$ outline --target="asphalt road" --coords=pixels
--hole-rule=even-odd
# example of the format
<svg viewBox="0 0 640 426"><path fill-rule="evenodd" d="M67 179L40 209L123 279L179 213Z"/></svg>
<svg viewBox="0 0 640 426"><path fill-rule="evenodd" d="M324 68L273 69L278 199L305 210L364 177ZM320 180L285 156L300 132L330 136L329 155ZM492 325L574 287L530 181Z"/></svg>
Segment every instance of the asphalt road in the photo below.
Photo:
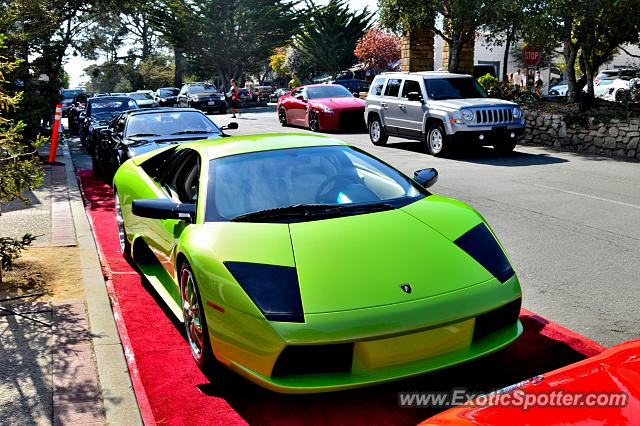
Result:
<svg viewBox="0 0 640 426"><path fill-rule="evenodd" d="M432 192L459 199L473 206L487 219L503 243L519 277L524 293L524 307L607 346L640 337L640 164L528 146L518 146L512 156L498 156L489 148L459 151L450 158L435 158L427 154L420 143L391 137L386 147L373 147L365 131L331 134L383 159L411 176L414 170L434 166L439 172L439 179ZM244 113L237 120L240 129L228 131L232 135L274 133L309 132L305 129L279 126L274 108ZM232 121L229 115L211 115L211 119L220 126Z"/></svg>
<svg viewBox="0 0 640 426"><path fill-rule="evenodd" d="M524 292L524 307L607 346L640 337L640 164L566 152L558 152L538 147L518 146L511 156L498 156L489 148L459 151L450 158L435 158L427 154L420 143L391 137L386 147L372 146L366 132L336 132L331 135L361 148L381 158L411 176L415 170L434 166L439 172L439 179L432 192L464 201L478 210L489 222L507 251L518 275ZM244 113L237 120L228 115L210 115L211 119L220 126L232 121L238 122L240 129L227 131L232 135L275 133L310 132L304 128L280 127L273 107ZM77 142L72 144L75 167L90 168L91 162Z"/></svg>

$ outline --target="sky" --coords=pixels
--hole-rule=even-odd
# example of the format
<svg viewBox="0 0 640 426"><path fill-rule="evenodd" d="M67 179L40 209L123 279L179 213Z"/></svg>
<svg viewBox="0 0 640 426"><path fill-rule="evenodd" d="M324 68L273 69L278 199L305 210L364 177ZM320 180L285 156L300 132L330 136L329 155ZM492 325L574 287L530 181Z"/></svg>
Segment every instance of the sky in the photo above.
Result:
<svg viewBox="0 0 640 426"><path fill-rule="evenodd" d="M79 86L83 82L88 81L88 78L82 74L84 74L83 69L96 62L97 61L89 61L79 57L74 57L69 55L65 65L65 69L70 76L70 86L71 88ZM368 7L370 11L377 11L377 0L349 0L348 3L353 10L362 10L365 6ZM328 0L318 0L317 4L324 4L328 3ZM124 48L125 53L128 47Z"/></svg>

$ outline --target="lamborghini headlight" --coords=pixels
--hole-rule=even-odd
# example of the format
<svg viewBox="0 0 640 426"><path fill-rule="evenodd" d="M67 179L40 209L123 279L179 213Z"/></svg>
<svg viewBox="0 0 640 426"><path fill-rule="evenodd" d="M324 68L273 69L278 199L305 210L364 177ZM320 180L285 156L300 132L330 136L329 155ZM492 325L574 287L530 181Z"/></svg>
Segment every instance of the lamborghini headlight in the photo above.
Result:
<svg viewBox="0 0 640 426"><path fill-rule="evenodd" d="M473 228L453 242L479 263L503 284L515 274L507 258L502 249L491 232L483 222Z"/></svg>
<svg viewBox="0 0 640 426"><path fill-rule="evenodd" d="M249 297L269 321L292 322L304 323L304 318L296 268L274 265L254 263L228 261L223 263Z"/></svg>

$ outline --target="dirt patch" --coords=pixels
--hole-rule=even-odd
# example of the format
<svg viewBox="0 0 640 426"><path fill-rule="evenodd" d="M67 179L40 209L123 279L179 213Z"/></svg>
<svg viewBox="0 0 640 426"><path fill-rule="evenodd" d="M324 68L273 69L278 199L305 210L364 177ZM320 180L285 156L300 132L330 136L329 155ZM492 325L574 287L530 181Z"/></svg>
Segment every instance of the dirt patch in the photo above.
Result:
<svg viewBox="0 0 640 426"><path fill-rule="evenodd" d="M72 299L84 299L84 294L79 257L81 251L76 247L44 247L40 248L30 248L24 251L15 263L12 269L3 273L3 281L0 285L0 299L19 295L43 292L45 294L34 299L30 297L29 301L50 301Z"/></svg>

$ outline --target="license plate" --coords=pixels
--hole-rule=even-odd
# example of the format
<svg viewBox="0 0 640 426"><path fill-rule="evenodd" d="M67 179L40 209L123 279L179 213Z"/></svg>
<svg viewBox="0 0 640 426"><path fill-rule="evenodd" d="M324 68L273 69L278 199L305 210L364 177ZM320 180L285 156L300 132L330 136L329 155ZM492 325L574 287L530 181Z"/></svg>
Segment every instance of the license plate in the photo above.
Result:
<svg viewBox="0 0 640 426"><path fill-rule="evenodd" d="M210 101L209 100L208 105L215 105L216 102L214 101Z"/></svg>

